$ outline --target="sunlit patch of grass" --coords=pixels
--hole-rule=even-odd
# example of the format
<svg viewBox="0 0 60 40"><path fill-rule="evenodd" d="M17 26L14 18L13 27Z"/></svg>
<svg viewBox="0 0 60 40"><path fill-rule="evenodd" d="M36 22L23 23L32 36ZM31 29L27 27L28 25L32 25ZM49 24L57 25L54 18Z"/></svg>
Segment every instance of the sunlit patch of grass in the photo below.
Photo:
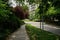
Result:
<svg viewBox="0 0 60 40"><path fill-rule="evenodd" d="M58 35L56 35L52 33L42 30L33 26L29 24L27 24L26 27L27 32L30 38L30 40L60 40L60 36Z"/></svg>

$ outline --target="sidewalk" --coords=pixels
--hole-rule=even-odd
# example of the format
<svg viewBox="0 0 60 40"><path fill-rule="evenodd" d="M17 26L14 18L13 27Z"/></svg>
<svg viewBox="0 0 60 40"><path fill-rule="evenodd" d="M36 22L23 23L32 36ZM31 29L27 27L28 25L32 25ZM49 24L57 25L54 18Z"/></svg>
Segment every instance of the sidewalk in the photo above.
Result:
<svg viewBox="0 0 60 40"><path fill-rule="evenodd" d="M18 30L11 35L9 37L7 40L29 40L25 27L25 25L22 25Z"/></svg>

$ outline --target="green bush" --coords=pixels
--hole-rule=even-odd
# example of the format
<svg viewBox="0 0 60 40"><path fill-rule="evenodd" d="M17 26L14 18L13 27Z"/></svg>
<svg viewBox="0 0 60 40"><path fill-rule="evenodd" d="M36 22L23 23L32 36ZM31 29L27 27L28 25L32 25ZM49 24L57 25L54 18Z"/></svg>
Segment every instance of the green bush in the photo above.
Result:
<svg viewBox="0 0 60 40"><path fill-rule="evenodd" d="M38 13L39 11L38 7L35 11L30 12L29 19L33 21L38 21L40 20L40 14ZM36 20L36 19L37 19L38 20Z"/></svg>
<svg viewBox="0 0 60 40"><path fill-rule="evenodd" d="M0 1L0 40L5 40L5 39L8 35L9 34L13 32L23 24L25 23L19 19L19 18L15 16L11 10L11 9L8 5L8 4L1 0Z"/></svg>
<svg viewBox="0 0 60 40"><path fill-rule="evenodd" d="M1 39L2 40L4 39L2 38L5 38L7 36L9 36L7 35L13 32L19 28L20 28L21 25L25 23L18 18L12 14L8 17L1 17L0 20L0 34L1 32L0 36L2 35L2 37L0 37ZM11 17L11 15L12 15L12 16ZM4 34L4 35L3 36L3 34Z"/></svg>

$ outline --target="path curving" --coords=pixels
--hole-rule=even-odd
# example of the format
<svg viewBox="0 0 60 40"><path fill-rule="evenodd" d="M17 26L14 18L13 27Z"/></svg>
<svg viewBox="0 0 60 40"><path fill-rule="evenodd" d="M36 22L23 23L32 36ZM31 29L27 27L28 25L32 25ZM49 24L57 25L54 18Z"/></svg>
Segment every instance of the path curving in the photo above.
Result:
<svg viewBox="0 0 60 40"><path fill-rule="evenodd" d="M8 37L7 40L29 40L29 38L26 31L25 26L26 25L22 25L20 28Z"/></svg>
<svg viewBox="0 0 60 40"><path fill-rule="evenodd" d="M42 24L40 25L41 22L25 22L26 24L30 24L38 28L40 28L46 31L48 31L55 34L60 35L60 28L58 28L57 26L51 25L50 24L47 24L43 22L43 26L41 26ZM40 26L41 26L41 27Z"/></svg>

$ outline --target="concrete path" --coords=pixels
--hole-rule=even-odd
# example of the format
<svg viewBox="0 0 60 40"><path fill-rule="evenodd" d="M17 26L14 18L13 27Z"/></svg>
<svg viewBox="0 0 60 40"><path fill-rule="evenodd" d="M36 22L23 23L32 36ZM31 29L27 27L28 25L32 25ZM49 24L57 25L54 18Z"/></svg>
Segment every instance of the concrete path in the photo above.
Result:
<svg viewBox="0 0 60 40"><path fill-rule="evenodd" d="M44 23L43 22L43 27L41 23L40 25L41 22L26 22L24 23L30 24L38 28L40 28L47 31L51 32L55 34L60 35L60 28L56 27L58 26L51 25Z"/></svg>
<svg viewBox="0 0 60 40"><path fill-rule="evenodd" d="M10 34L9 38L6 39L8 40L29 40L25 27L25 25L22 25L18 30L11 35Z"/></svg>

